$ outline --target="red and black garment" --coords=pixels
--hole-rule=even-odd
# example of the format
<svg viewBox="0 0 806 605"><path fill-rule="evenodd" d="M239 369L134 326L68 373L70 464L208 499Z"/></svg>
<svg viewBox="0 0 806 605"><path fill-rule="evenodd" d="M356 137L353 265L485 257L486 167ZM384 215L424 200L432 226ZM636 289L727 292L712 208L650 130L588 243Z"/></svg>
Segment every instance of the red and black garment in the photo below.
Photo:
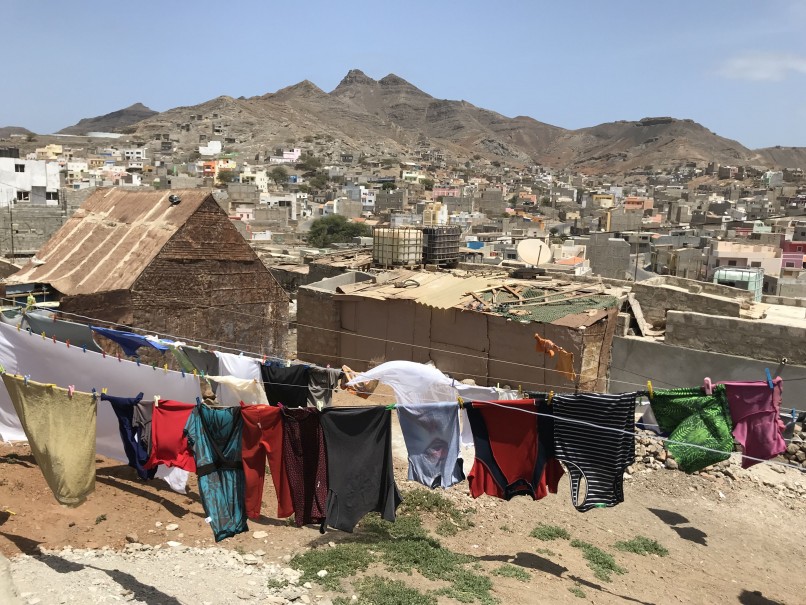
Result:
<svg viewBox="0 0 806 605"><path fill-rule="evenodd" d="M535 399L511 400L487 402L469 402L465 404L473 435L475 450L475 462L468 476L471 495L475 498L485 494L507 500L520 495L530 496L536 500L557 492L558 483L564 472L554 453L553 424L551 409L547 404L544 396ZM536 412L547 416L538 416Z"/></svg>

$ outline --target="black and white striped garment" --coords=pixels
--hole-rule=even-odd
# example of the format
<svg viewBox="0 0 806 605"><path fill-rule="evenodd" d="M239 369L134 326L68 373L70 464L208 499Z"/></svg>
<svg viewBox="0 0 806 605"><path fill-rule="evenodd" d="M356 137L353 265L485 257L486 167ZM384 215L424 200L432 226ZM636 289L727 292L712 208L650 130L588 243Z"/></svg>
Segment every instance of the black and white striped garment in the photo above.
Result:
<svg viewBox="0 0 806 605"><path fill-rule="evenodd" d="M593 508L610 507L624 501L623 486L623 474L626 468L633 463L635 458L634 415L637 393L612 394L580 393L555 395L552 400L556 458L566 467L570 478L572 503L579 512L585 512Z"/></svg>

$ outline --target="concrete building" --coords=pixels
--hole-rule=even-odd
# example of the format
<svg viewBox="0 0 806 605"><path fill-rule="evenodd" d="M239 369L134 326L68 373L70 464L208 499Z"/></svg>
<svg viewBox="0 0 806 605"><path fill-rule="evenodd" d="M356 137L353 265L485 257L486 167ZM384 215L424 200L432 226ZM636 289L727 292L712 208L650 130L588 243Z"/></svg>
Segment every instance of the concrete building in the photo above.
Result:
<svg viewBox="0 0 806 605"><path fill-rule="evenodd" d="M33 160L10 158L0 158L0 207L6 207L12 204L48 205L55 206L59 204L60 170L58 163L39 160Z"/></svg>
<svg viewBox="0 0 806 605"><path fill-rule="evenodd" d="M597 390L604 386L620 292L592 284L589 292L571 292L553 282L540 282L539 287L550 302L537 305L522 304L517 297L535 288L535 282L485 277L460 278L449 274L398 270L378 277L379 282L350 280L349 274L298 288L298 348L310 362L337 366L345 363L358 370L367 369L369 361L381 362L395 359L434 363L439 369L458 379L471 378L481 385L498 384L537 390L558 389ZM570 379L556 370L557 359L535 351L535 333L552 341L572 354L575 377ZM503 289L492 292L490 284L510 287L516 294ZM523 364L535 366L525 371Z"/></svg>
<svg viewBox="0 0 806 605"><path fill-rule="evenodd" d="M210 192L200 190L132 191L113 189L96 191L37 254L37 258L5 281L5 296L26 296L32 289L49 291L59 301L61 310L154 333L228 343L256 353L284 356L289 298L229 220ZM171 194L179 197L179 203L169 201Z"/></svg>
<svg viewBox="0 0 806 605"><path fill-rule="evenodd" d="M751 245L742 243L714 240L712 245L707 264L707 272L709 277L717 267L762 268L766 275L778 275L780 271L782 250L776 246L760 245Z"/></svg>
<svg viewBox="0 0 806 605"><path fill-rule="evenodd" d="M590 263L591 272L602 277L622 280L626 278L631 267L630 250L630 244L621 238L613 238L608 234L592 234L587 238L574 238L574 244L586 246L586 256Z"/></svg>

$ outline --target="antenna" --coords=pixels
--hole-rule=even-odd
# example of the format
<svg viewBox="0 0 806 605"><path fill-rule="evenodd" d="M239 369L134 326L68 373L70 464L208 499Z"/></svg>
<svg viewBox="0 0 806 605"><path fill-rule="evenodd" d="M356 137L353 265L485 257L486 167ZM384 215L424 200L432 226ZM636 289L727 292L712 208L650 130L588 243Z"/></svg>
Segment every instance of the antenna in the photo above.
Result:
<svg viewBox="0 0 806 605"><path fill-rule="evenodd" d="M537 266L551 261L552 257L552 253L548 245L541 240L537 239L525 239L518 244L516 249L517 259L530 265Z"/></svg>

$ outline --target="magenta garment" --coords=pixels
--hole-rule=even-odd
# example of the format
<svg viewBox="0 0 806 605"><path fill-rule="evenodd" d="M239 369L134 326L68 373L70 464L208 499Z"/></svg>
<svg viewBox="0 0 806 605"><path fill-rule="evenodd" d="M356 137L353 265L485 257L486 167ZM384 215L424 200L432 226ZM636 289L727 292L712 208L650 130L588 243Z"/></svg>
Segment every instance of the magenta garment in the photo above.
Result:
<svg viewBox="0 0 806 605"><path fill-rule="evenodd" d="M773 458L786 450L786 444L782 436L784 425L779 416L782 394L782 378L776 377L773 382L774 388L770 389L767 381L751 382L725 382L730 411L733 422L733 436L742 447L745 455L765 460ZM742 467L747 468L760 462L743 456Z"/></svg>

